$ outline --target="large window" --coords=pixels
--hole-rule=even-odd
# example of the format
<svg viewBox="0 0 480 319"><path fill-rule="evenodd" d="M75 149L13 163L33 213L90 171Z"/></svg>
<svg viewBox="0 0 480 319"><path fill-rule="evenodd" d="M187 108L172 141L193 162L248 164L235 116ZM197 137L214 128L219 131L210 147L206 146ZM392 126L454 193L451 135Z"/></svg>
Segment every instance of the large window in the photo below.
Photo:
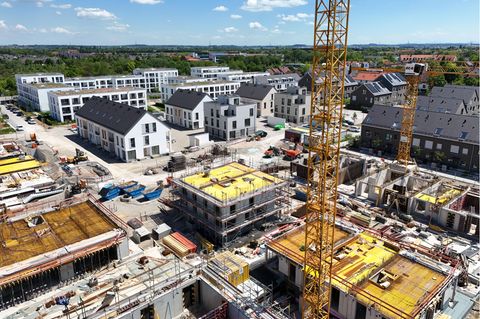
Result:
<svg viewBox="0 0 480 319"><path fill-rule="evenodd" d="M144 145L149 145L149 136L147 135L145 136L144 137Z"/></svg>
<svg viewBox="0 0 480 319"><path fill-rule="evenodd" d="M457 145L451 145L450 150L451 154L452 153L458 154L459 152L459 146Z"/></svg>
<svg viewBox="0 0 480 319"><path fill-rule="evenodd" d="M130 141L130 147L133 148L135 147L135 138L131 138Z"/></svg>

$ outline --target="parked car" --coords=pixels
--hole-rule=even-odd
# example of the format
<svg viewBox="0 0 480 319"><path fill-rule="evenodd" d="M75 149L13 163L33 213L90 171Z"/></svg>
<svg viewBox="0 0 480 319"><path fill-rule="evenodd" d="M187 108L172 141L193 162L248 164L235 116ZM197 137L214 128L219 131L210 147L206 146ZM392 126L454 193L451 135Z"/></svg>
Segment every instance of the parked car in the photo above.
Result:
<svg viewBox="0 0 480 319"><path fill-rule="evenodd" d="M262 130L259 130L255 132L255 135L260 137L262 138L267 136L267 132Z"/></svg>
<svg viewBox="0 0 480 319"><path fill-rule="evenodd" d="M36 121L34 119L30 119L26 122L31 125L36 124Z"/></svg>
<svg viewBox="0 0 480 319"><path fill-rule="evenodd" d="M353 126L349 126L351 127L348 127L347 131L352 132L359 132L361 131L359 127Z"/></svg>
<svg viewBox="0 0 480 319"><path fill-rule="evenodd" d="M24 131L24 129L23 125L17 125L16 127L16 131Z"/></svg>
<svg viewBox="0 0 480 319"><path fill-rule="evenodd" d="M343 121L344 124L352 125L353 126L355 124L352 120L346 119L344 120Z"/></svg>

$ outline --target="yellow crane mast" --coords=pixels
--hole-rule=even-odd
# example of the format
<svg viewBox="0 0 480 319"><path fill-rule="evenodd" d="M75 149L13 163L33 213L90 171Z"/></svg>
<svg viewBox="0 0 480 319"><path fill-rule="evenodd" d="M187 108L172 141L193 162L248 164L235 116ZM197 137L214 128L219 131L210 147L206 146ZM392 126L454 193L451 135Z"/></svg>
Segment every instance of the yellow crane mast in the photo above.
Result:
<svg viewBox="0 0 480 319"><path fill-rule="evenodd" d="M332 256L334 241L338 172L339 163L343 104L344 100L344 83L346 68L348 21L350 4L350 0L316 0L315 5L314 41L313 49L311 111L309 136L310 140L308 163L307 213L305 218L304 275L303 306L302 313L303 318L321 318L328 319L330 311L330 288L332 272ZM324 81L317 81L320 77ZM317 155L320 160L316 162Z"/></svg>

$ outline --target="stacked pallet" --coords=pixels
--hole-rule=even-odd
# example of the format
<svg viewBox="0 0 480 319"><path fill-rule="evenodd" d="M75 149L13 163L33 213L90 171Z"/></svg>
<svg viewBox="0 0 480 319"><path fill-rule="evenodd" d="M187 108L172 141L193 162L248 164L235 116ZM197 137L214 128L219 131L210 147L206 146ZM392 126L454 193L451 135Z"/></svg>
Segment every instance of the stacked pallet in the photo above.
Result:
<svg viewBox="0 0 480 319"><path fill-rule="evenodd" d="M162 240L163 244L173 251L178 257L184 257L191 253L196 252L197 246L178 232L165 236Z"/></svg>
<svg viewBox="0 0 480 319"><path fill-rule="evenodd" d="M219 254L212 258L209 266L230 283L236 287L249 279L249 267L248 263L238 256L229 251L226 251Z"/></svg>
<svg viewBox="0 0 480 319"><path fill-rule="evenodd" d="M172 155L168 163L167 162L167 167L169 172L174 172L178 171L183 170L186 168L186 157L182 154L176 154Z"/></svg>

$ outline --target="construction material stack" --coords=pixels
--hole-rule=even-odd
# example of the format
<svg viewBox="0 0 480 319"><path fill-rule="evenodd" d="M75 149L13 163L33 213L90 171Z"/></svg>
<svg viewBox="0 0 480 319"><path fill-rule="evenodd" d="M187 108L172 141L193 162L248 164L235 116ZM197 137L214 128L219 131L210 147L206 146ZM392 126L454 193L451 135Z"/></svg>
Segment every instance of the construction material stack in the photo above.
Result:
<svg viewBox="0 0 480 319"><path fill-rule="evenodd" d="M243 283L249 279L249 267L247 262L242 259L238 256L229 251L225 251L216 255L209 263L209 267L219 274L230 283L235 286L237 286Z"/></svg>
<svg viewBox="0 0 480 319"><path fill-rule="evenodd" d="M183 170L186 168L186 157L182 154L173 154L167 165L167 171L172 172Z"/></svg>
<svg viewBox="0 0 480 319"><path fill-rule="evenodd" d="M162 238L162 242L165 246L172 250L177 257L185 257L191 253L195 253L197 249L197 246L181 234L176 232Z"/></svg>

